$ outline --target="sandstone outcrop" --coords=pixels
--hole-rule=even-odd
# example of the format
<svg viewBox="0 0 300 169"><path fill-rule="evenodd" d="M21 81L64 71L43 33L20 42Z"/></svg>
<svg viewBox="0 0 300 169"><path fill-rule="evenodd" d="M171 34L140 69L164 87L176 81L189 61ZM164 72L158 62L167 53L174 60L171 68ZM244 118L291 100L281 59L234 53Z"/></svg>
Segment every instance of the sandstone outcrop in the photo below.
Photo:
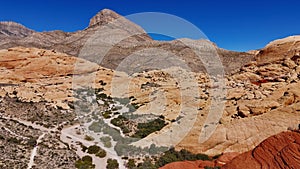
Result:
<svg viewBox="0 0 300 169"><path fill-rule="evenodd" d="M262 66L253 63L245 66L235 73L225 78L228 92L226 99L224 112L214 133L205 143L199 143L199 135L207 118L211 102L211 90L215 90L208 77L205 73L197 73L175 68L136 73L130 76L125 73L104 68L95 63L54 51L32 48L12 48L0 51L0 66L1 96L15 98L22 102L39 102L43 101L52 106L66 110L70 109L70 103L75 100L73 94L74 82L80 85L98 88L103 88L105 93L114 97L125 98L134 97L137 104L142 105L136 112L140 114L155 113L164 115L170 124L176 123L176 119L180 116L181 105L189 105L199 110L189 111L183 113L197 113L197 118L192 128L176 147L178 149L186 149L194 153L204 153L212 156L226 152L245 152L252 149L267 137L286 130L290 127L295 127L299 122L299 104L300 94L298 90L300 86L297 70L299 66L297 62L292 61L297 66L292 69L280 62L271 62ZM177 78L186 78L188 74L195 78L197 83L185 88ZM190 89L195 85L199 90L199 97L194 97L195 93ZM278 69L273 69L267 74L263 73L276 65ZM154 137L160 135L160 131L148 137ZM275 78L273 74L283 75ZM77 79L72 75L84 77ZM129 85L127 90L122 89ZM183 99L182 92L186 94ZM93 77L97 80L90 81Z"/></svg>
<svg viewBox="0 0 300 169"><path fill-rule="evenodd" d="M266 138L286 130L290 127L294 128L298 125L300 116L299 111L299 90L300 84L299 73L299 59L294 57L293 59L286 58L282 59L275 58L282 55L277 54L274 59L272 54L264 56L269 58L264 64L260 64L260 60L255 61L248 64L232 74L226 77L227 81L227 96L223 115L215 132L206 142L200 144L198 140L199 134L202 129L202 125L195 125L194 129L189 134L178 146L178 148L186 148L195 152L204 152L207 154L214 155L223 152L244 152L252 149ZM280 49L281 54L289 53L290 49L296 48L297 44L290 44ZM200 116L195 124L201 124L205 117Z"/></svg>
<svg viewBox="0 0 300 169"><path fill-rule="evenodd" d="M250 169L273 168L284 168L291 169L300 168L300 131L288 131L287 132L283 132L276 135L268 138L261 143L251 151L245 153L238 156L228 163L222 168L227 169Z"/></svg>
<svg viewBox="0 0 300 169"><path fill-rule="evenodd" d="M256 57L257 59L258 64L262 64L267 63L271 61L275 61L287 59L296 60L300 57L300 36L291 36L289 37L277 40L274 41L270 43L263 49L258 53Z"/></svg>

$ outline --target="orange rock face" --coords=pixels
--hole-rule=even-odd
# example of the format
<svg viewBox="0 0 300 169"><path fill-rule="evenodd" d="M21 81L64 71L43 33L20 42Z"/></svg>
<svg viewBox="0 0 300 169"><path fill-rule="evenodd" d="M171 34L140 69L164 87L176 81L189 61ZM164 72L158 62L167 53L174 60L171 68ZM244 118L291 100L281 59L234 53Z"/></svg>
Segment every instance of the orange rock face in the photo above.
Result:
<svg viewBox="0 0 300 169"><path fill-rule="evenodd" d="M300 168L300 131L286 131L288 132L283 132L277 135L270 137L264 141L251 151L245 153L238 156L228 163L222 168L227 169L260 169L275 168L296 169Z"/></svg>

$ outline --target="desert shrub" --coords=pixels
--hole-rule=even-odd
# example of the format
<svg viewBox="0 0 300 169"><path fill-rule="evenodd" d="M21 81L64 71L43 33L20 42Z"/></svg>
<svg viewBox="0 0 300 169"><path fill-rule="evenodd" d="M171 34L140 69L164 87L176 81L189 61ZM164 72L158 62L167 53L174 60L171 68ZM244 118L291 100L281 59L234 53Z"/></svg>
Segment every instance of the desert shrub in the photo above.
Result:
<svg viewBox="0 0 300 169"><path fill-rule="evenodd" d="M92 163L92 157L90 156L84 156L83 158L82 156L82 161Z"/></svg>
<svg viewBox="0 0 300 169"><path fill-rule="evenodd" d="M88 156L84 156L83 158L82 156L82 159L76 161L75 163L75 167L79 169L94 169L95 167L95 166L92 162L92 157Z"/></svg>
<svg viewBox="0 0 300 169"><path fill-rule="evenodd" d="M35 138L31 137L27 142L27 144L31 146L31 147L35 147L33 146L37 145L37 142Z"/></svg>
<svg viewBox="0 0 300 169"><path fill-rule="evenodd" d="M81 143L81 148L82 152L86 152L86 151L88 148L82 144Z"/></svg>
<svg viewBox="0 0 300 169"><path fill-rule="evenodd" d="M94 133L98 133L102 131L103 126L104 122L102 120L98 120L98 122L94 122L87 128L90 130L96 132Z"/></svg>
<svg viewBox="0 0 300 169"><path fill-rule="evenodd" d="M129 159L126 166L128 167L126 168L133 169L136 167L135 160L133 159Z"/></svg>
<svg viewBox="0 0 300 169"><path fill-rule="evenodd" d="M119 127L122 131L124 134L129 133L130 131L126 125L126 122L129 121L127 118L121 115L118 116L118 117L111 120L111 123L117 127Z"/></svg>
<svg viewBox="0 0 300 169"><path fill-rule="evenodd" d="M178 161L184 161L186 160L191 161L200 160L207 161L212 159L208 156L203 154L193 154L190 152L186 150L177 151L173 148L171 148L162 155L156 162L156 167L161 167L169 163L175 162Z"/></svg>
<svg viewBox="0 0 300 169"><path fill-rule="evenodd" d="M20 142L22 141L17 139L17 138L11 137L13 138L8 138L7 141L11 143L18 144L22 143Z"/></svg>
<svg viewBox="0 0 300 169"><path fill-rule="evenodd" d="M111 138L109 137L101 137L100 139L102 143L103 143L105 147L109 148L112 147L111 140Z"/></svg>
<svg viewBox="0 0 300 169"><path fill-rule="evenodd" d="M139 163L138 165L138 169L157 169L156 165L155 167L155 164L152 163L151 159L147 158L145 159L144 159L143 163Z"/></svg>
<svg viewBox="0 0 300 169"><path fill-rule="evenodd" d="M106 151L104 150L100 147L96 145L95 145L88 147L87 152L90 154L94 154L98 157L103 158L106 156Z"/></svg>
<svg viewBox="0 0 300 169"><path fill-rule="evenodd" d="M117 160L113 159L108 158L110 159L107 160L107 164L106 168L109 169L118 169L119 168L119 164Z"/></svg>
<svg viewBox="0 0 300 169"><path fill-rule="evenodd" d="M112 118L111 117L112 112L110 111L104 111L106 112L102 112L102 116L106 119Z"/></svg>
<svg viewBox="0 0 300 169"><path fill-rule="evenodd" d="M100 158L102 158L106 157L106 151L102 149L98 151L95 155Z"/></svg>
<svg viewBox="0 0 300 169"><path fill-rule="evenodd" d="M86 135L84 139L88 141L94 141L94 138L90 136Z"/></svg>
<svg viewBox="0 0 300 169"><path fill-rule="evenodd" d="M138 138L142 138L146 137L150 134L156 131L158 131L162 129L166 124L165 121L159 118L157 119L156 119L147 123L139 123L137 127L138 129L134 135L133 136L133 137Z"/></svg>
<svg viewBox="0 0 300 169"><path fill-rule="evenodd" d="M100 147L96 145L91 145L93 146L89 146L88 149L88 153L90 154L94 154L98 153L101 149Z"/></svg>

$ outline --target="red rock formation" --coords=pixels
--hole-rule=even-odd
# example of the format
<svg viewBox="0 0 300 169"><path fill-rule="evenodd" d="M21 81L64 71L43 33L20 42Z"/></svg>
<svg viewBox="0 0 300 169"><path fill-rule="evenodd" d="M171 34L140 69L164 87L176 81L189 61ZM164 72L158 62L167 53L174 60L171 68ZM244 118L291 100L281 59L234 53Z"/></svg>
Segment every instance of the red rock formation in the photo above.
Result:
<svg viewBox="0 0 300 169"><path fill-rule="evenodd" d="M238 156L221 168L224 169L270 169L268 168L279 169L283 168L286 169L300 169L300 131L286 131L288 132L283 132L277 135L270 137L264 141L251 151L245 153Z"/></svg>

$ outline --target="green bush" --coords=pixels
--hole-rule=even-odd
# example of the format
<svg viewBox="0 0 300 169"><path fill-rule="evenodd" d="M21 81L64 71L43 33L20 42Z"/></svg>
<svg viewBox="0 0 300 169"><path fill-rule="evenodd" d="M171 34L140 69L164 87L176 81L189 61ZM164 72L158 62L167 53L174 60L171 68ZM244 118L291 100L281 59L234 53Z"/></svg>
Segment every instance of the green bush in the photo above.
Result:
<svg viewBox="0 0 300 169"><path fill-rule="evenodd" d="M88 156L84 156L83 158L82 156L82 159L76 161L75 163L75 167L79 169L94 169L95 167L95 166L92 162L92 157Z"/></svg>
<svg viewBox="0 0 300 169"><path fill-rule="evenodd" d="M81 143L81 148L82 152L86 152L86 151L88 148L82 144Z"/></svg>
<svg viewBox="0 0 300 169"><path fill-rule="evenodd" d="M125 123L129 121L127 118L121 115L118 116L118 117L111 120L111 123L115 126L120 128L124 134L129 133L130 131L126 125L125 127Z"/></svg>
<svg viewBox="0 0 300 169"><path fill-rule="evenodd" d="M87 150L88 150L87 153L91 154L95 154L97 157L102 158L106 157L106 155L107 155L105 150L104 150L100 147L96 145L92 145L94 146L89 146Z"/></svg>
<svg viewBox="0 0 300 169"><path fill-rule="evenodd" d="M83 158L82 156L82 161L89 163L92 163L92 157L90 156L84 156Z"/></svg>
<svg viewBox="0 0 300 169"><path fill-rule="evenodd" d="M112 147L111 140L111 138L109 137L101 137L100 139L102 143L103 143L105 147L109 148Z"/></svg>
<svg viewBox="0 0 300 169"><path fill-rule="evenodd" d="M97 157L102 158L106 157L106 151L102 149L100 150L98 150L100 151L95 154Z"/></svg>
<svg viewBox="0 0 300 169"><path fill-rule="evenodd" d="M137 132L133 135L133 137L138 138L144 138L148 136L150 134L156 131L158 131L162 129L166 124L165 121L159 118L157 119L156 119L147 123L139 123L137 127L138 128Z"/></svg>
<svg viewBox="0 0 300 169"><path fill-rule="evenodd" d="M90 136L86 135L85 138L85 140L90 141L94 141L94 138Z"/></svg>
<svg viewBox="0 0 300 169"><path fill-rule="evenodd" d="M103 126L104 122L100 120L98 122L94 122L87 128L90 130L96 132L94 133L98 133L102 131Z"/></svg>
<svg viewBox="0 0 300 169"><path fill-rule="evenodd" d="M208 156L203 154L193 154L190 152L186 150L177 151L173 148L172 148L166 152L156 161L156 165L158 168L163 166L169 163L175 162L178 161L186 161L184 160L192 161L199 160L208 161L212 159Z"/></svg>
<svg viewBox="0 0 300 169"><path fill-rule="evenodd" d="M133 159L129 159L127 163L127 168L132 169L134 169L136 167L135 160Z"/></svg>
<svg viewBox="0 0 300 169"><path fill-rule="evenodd" d="M112 118L111 117L112 112L110 111L104 111L106 112L102 112L102 116L106 119Z"/></svg>
<svg viewBox="0 0 300 169"><path fill-rule="evenodd" d="M117 160L113 159L109 159L107 160L107 164L106 168L109 169L119 169L119 164Z"/></svg>
<svg viewBox="0 0 300 169"><path fill-rule="evenodd" d="M101 149L100 147L96 145L91 145L93 146L89 146L88 149L88 153L90 154L94 154L98 153Z"/></svg>

